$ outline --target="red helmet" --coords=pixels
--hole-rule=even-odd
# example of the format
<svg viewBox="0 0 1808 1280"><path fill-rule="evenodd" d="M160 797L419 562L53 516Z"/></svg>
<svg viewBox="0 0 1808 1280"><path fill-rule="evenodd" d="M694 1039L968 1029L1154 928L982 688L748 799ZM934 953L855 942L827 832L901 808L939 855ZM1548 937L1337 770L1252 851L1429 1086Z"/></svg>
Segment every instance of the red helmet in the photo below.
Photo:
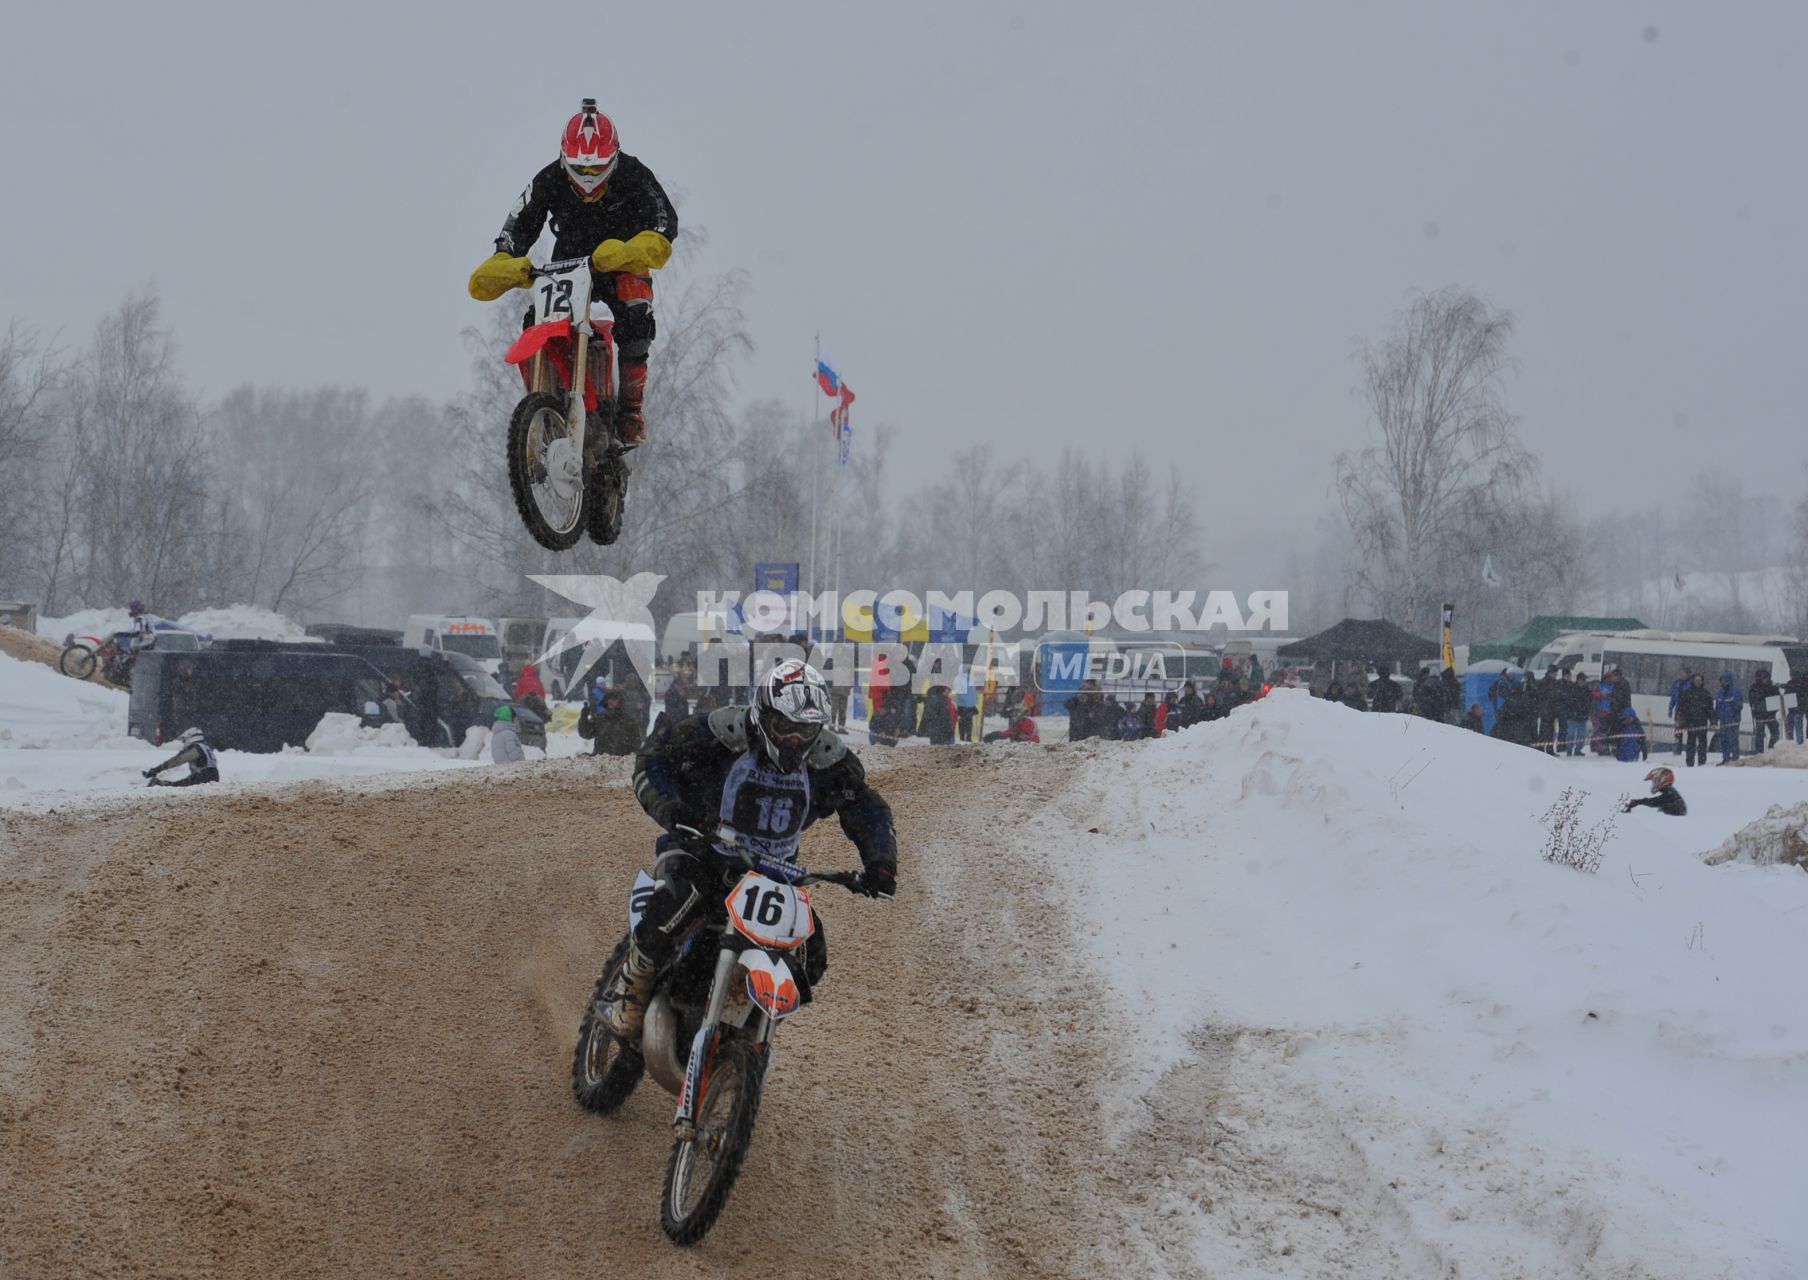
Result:
<svg viewBox="0 0 1808 1280"><path fill-rule="evenodd" d="M1673 784L1675 777L1674 772L1668 767L1659 767L1650 770L1646 776L1646 780L1650 782L1654 793Z"/></svg>
<svg viewBox="0 0 1808 1280"><path fill-rule="evenodd" d="M565 127L561 147L561 159L568 177L583 198L589 200L597 198L602 192L617 163L619 155L619 139L614 126L608 117L597 112L595 99L585 98L580 113L573 116Z"/></svg>

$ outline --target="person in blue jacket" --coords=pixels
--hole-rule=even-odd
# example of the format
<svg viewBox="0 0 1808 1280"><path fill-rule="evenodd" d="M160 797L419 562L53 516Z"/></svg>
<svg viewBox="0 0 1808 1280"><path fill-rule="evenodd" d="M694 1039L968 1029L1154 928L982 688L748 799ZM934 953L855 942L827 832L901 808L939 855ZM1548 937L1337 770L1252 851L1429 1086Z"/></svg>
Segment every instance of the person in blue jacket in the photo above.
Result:
<svg viewBox="0 0 1808 1280"><path fill-rule="evenodd" d="M1740 759L1739 738L1740 724L1744 703L1744 692L1736 685L1733 672L1722 672L1715 701L1715 713L1718 730L1722 765Z"/></svg>
<svg viewBox="0 0 1808 1280"><path fill-rule="evenodd" d="M1632 762L1644 758L1648 752L1645 732L1635 710L1628 706L1621 712L1615 747L1615 757L1621 762Z"/></svg>
<svg viewBox="0 0 1808 1280"><path fill-rule="evenodd" d="M1681 669L1680 677L1673 682L1669 697L1668 708L1669 720L1675 730L1675 737L1678 744L1677 750L1680 755L1683 733L1678 714L1682 693L1690 687L1693 677L1692 667L1685 665Z"/></svg>

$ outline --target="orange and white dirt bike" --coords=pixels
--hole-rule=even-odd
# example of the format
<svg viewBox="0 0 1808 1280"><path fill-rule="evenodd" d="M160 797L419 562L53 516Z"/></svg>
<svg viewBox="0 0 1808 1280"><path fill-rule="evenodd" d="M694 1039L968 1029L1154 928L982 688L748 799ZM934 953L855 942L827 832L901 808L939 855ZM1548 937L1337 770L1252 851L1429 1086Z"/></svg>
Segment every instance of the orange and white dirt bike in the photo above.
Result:
<svg viewBox="0 0 1808 1280"><path fill-rule="evenodd" d="M616 435L616 368L612 314L600 303L593 311L590 259L554 261L530 271L532 307L526 328L505 354L505 361L520 368L527 392L512 414L507 443L509 480L519 514L534 540L550 550L569 550L587 532L598 544L611 545L620 537L629 473L625 449Z"/></svg>
<svg viewBox="0 0 1808 1280"><path fill-rule="evenodd" d="M726 1203L749 1147L777 1026L811 999L812 977L820 978L824 949L810 945L819 928L806 886L828 881L858 892L857 872L812 874L794 863L775 863L731 842L734 834L726 830L713 847L722 853L724 895L696 919L655 981L638 1046L625 1044L604 1025L600 1011L628 949L625 935L607 960L581 1022L572 1068L573 1091L581 1106L602 1114L619 1109L645 1072L677 1097L673 1142L662 1189L661 1226L678 1245L695 1244L707 1233ZM640 871L630 895L630 934L656 889L652 876ZM697 832L685 843L704 847Z"/></svg>

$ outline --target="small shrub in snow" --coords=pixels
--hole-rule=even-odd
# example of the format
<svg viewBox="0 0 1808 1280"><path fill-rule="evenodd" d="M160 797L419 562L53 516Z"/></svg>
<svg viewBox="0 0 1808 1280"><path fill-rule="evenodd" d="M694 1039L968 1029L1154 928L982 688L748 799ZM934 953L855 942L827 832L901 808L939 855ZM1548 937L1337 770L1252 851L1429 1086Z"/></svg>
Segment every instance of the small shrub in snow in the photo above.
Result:
<svg viewBox="0 0 1808 1280"><path fill-rule="evenodd" d="M1589 793L1568 786L1541 818L1548 832L1542 855L1544 860L1592 874L1598 871L1604 857L1605 848L1615 829L1619 806L1600 822L1586 829L1581 826L1581 810Z"/></svg>

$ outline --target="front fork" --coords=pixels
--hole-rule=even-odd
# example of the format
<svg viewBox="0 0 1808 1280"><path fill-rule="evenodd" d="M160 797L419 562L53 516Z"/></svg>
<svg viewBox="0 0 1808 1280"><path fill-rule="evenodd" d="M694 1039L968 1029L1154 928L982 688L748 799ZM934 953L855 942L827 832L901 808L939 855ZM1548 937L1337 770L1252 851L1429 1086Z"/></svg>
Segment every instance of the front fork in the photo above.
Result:
<svg viewBox="0 0 1808 1280"><path fill-rule="evenodd" d="M679 1140L688 1141L694 1137L696 1114L705 1090L721 1032L721 1020L741 948L731 940L719 953L705 1014L693 1041L673 1123ZM769 1039L772 1023L756 1008L750 1015L762 1019L759 1040L763 1044Z"/></svg>
<svg viewBox="0 0 1808 1280"><path fill-rule="evenodd" d="M591 335L587 324L577 328L567 421L571 424L573 443L580 459L586 458L585 445L587 418L585 403L585 381L587 376L588 348Z"/></svg>

